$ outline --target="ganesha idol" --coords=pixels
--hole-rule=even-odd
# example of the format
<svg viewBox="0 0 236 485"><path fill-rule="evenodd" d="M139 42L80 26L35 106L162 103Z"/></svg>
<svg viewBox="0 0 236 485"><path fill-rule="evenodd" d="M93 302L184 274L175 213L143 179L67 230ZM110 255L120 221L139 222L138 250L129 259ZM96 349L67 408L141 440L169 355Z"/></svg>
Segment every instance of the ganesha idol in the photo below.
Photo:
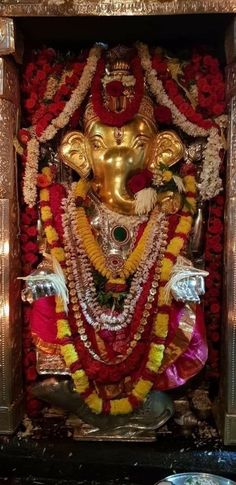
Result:
<svg viewBox="0 0 236 485"><path fill-rule="evenodd" d="M98 93L94 87L87 97L81 118L80 129L63 133L58 145L58 157L71 171L74 181L62 183L49 165L41 170L49 185L40 189L40 213L45 241L43 260L38 267L26 280L26 287L23 291L23 298L32 303L31 324L38 355L63 361L61 374L68 375L66 382L70 382L67 399L61 395L61 405L69 409L71 400L78 399L91 415L112 416L132 416L157 391L170 390L184 384L202 369L207 359L207 346L200 298L204 291L204 277L208 274L192 260L191 243L200 228L196 224L198 197L198 175L202 165L193 163L200 158L198 145L187 150L176 131L160 131L154 117L154 100L144 79L137 95L136 88L137 80L131 71L132 64L123 51L114 49L105 66ZM40 396L50 401L50 386L56 386L56 379L47 379L38 386L42 392ZM58 383L59 394L64 392L60 379Z"/></svg>

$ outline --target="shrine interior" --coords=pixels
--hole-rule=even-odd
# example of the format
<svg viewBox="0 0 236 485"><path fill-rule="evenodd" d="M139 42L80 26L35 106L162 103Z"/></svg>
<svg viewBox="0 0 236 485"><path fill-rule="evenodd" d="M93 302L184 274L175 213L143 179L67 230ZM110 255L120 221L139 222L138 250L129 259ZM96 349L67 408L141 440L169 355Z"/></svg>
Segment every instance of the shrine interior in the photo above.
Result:
<svg viewBox="0 0 236 485"><path fill-rule="evenodd" d="M33 419L31 423L25 419L15 438L2 442L6 460L2 465L1 477L4 473L9 474L13 455L15 464L12 476L24 476L29 473L35 476L35 468L42 482L29 481L24 483L48 483L46 479L56 480L49 483L65 483L59 480L71 479L71 484L77 483L110 485L115 484L152 485L164 476L184 470L204 471L234 479L236 475L235 456L223 445L215 424L214 418L208 407L202 414L200 410L195 419L187 410L185 425L179 425L186 410L185 396L190 396L192 392L200 388L207 391L214 402L219 391L220 378L211 378L208 388L204 369L192 382L171 393L172 399L176 401L178 419L158 430L156 443L101 443L77 442L72 421L68 426L62 414L51 414L50 408L45 412L43 417ZM60 50L62 52L70 51L76 54L82 48L90 47L95 42L107 44L111 47L120 44L129 45L139 40L148 44L168 49L172 56L183 54L192 47L206 46L209 51L218 58L223 71L227 63L226 58L230 56L225 43L227 33L234 16L230 14L206 14L200 15L106 17L67 17L33 18L19 17L15 19L18 32L22 35L25 52L45 46ZM28 432L29 436L23 452L18 445ZM78 463L82 464L78 474L82 482L77 482ZM221 361L221 372L224 373L225 364ZM60 460L64 460L65 467L60 465ZM74 442L70 442L74 432Z"/></svg>
<svg viewBox="0 0 236 485"><path fill-rule="evenodd" d="M111 44L124 43L131 43L140 40L157 45L162 45L173 49L173 45L178 48L184 48L195 44L199 45L204 44L215 46L223 59L225 54L224 45L226 32L233 18L233 14L197 14L195 15L159 16L101 17L89 17L39 18L29 17L17 18L16 22L24 37L26 46L34 46L45 44L59 47L63 49L67 48L76 50L86 45L90 45L95 42L102 42Z"/></svg>

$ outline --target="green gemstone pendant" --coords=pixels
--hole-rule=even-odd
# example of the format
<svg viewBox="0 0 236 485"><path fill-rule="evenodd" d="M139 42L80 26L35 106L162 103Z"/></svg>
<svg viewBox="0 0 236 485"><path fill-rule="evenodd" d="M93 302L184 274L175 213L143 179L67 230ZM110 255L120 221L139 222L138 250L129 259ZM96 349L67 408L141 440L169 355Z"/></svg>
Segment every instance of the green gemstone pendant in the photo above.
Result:
<svg viewBox="0 0 236 485"><path fill-rule="evenodd" d="M113 239L116 243L121 245L125 244L129 241L130 237L130 234L128 230L125 226L121 226L117 225L118 226L113 227L112 232L111 234Z"/></svg>

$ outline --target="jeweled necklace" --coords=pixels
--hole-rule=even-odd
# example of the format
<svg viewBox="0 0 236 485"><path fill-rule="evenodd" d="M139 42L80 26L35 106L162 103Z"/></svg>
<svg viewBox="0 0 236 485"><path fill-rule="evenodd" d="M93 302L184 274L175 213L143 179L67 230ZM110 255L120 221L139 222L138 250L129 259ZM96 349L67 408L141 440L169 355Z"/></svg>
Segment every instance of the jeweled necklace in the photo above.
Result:
<svg viewBox="0 0 236 485"><path fill-rule="evenodd" d="M68 271L68 283L74 315L77 326L78 332L86 348L95 359L105 363L110 366L115 365L127 359L141 338L146 326L158 288L158 283L160 275L160 264L163 257L164 247L161 248L158 260L155 265L155 270L151 285L145 302L142 305L143 318L138 323L134 331L131 324L129 344L128 348L125 352L125 354L109 360L102 358L96 353L92 347L91 341L88 337L82 314L82 312L88 324L89 322L97 333L101 329L109 329L109 331L118 331L127 326L130 322L136 310L140 311L137 303L142 292L142 286L137 288L133 285L129 294L131 300L130 307L126 304L125 310L119 316L127 318L122 324L114 325L114 322L103 324L102 317L105 313L99 316L99 309L101 313L103 308L100 308L96 300L92 303L91 309L89 306L89 302L85 304L81 290L82 286L80 281L80 271L79 273L80 266L76 267L76 261L81 258L71 250L72 244L68 245L69 237L68 232L65 239L65 255ZM95 322L93 322L88 312L95 307ZM89 278L88 274L87 287L94 284ZM164 237L161 244L165 246ZM134 304L132 298L136 300ZM129 298L127 297L127 304ZM101 319L101 325L99 321Z"/></svg>
<svg viewBox="0 0 236 485"><path fill-rule="evenodd" d="M126 259L135 246L140 225L146 223L149 217L147 216L124 215L113 211L104 204L99 201L92 191L89 195L92 204L94 208L94 213L90 218L90 223L96 233L96 237L103 250L104 254L106 254L111 264L114 258L121 258Z"/></svg>
<svg viewBox="0 0 236 485"><path fill-rule="evenodd" d="M71 319L69 320L63 309L63 303L57 296L56 304L58 339L65 362L70 371L77 391L94 413L126 414L132 412L146 397L152 387L158 372L161 367L166 346L166 337L168 332L171 304L171 300L165 303L163 291L163 287L169 279L171 271L177 257L180 252L191 229L192 219L191 214L195 208L196 185L194 177L187 175L184 179L186 190L186 204L181 212L180 219L174 231L172 238L167 246L160 270L160 283L158 297L156 305L158 312L152 326L152 336L150 340L147 360L144 366L131 380L132 390L119 399L105 399L100 397L92 381L87 377L92 371L92 361L87 358L87 361L81 361L83 346L83 342L73 336L74 332ZM47 188L40 191L41 213L49 246L63 266L65 260L63 248L58 246L59 237L55 229L52 211L50 205L50 192ZM145 310L136 316L142 325ZM83 183L80 187L80 192L87 192L87 185ZM102 376L104 364L98 362L96 365L101 367L100 375ZM84 349L90 346L91 342L85 341ZM112 382L107 374L107 383ZM72 303L78 303L77 296ZM114 372L110 368L109 373Z"/></svg>
<svg viewBox="0 0 236 485"><path fill-rule="evenodd" d="M90 192L90 197L96 208L99 214L105 214L105 215L109 220L111 224L117 224L126 226L129 230L130 230L135 227L135 228L139 225L145 222L147 222L149 216L145 215L140 215L142 216L134 215L129 215L121 214L112 210L105 205L105 204L100 202L96 195L92 192Z"/></svg>
<svg viewBox="0 0 236 485"><path fill-rule="evenodd" d="M152 217L156 220L151 233L144 252L141 258L137 269L131 283L130 290L124 302L124 311L113 315L111 311L105 311L98 303L96 290L93 281L92 268L86 252L81 240L77 225L75 224L76 216L76 207L73 198L69 196L63 205L65 213L63 217L64 237L65 247L68 252L68 257L66 257L69 275L69 286L74 291L75 287L87 322L96 329L106 329L112 331L117 331L129 325L134 313L137 302L142 291L143 286L147 280L150 270L154 264L162 256L167 238L167 234L168 224L164 215L161 213L156 214L157 211L153 211Z"/></svg>
<svg viewBox="0 0 236 485"><path fill-rule="evenodd" d="M114 278L123 278L124 280L136 272L142 255L143 254L155 221L153 217L150 218L137 245L130 255L121 267L113 268L112 270L107 266L106 258L94 236L87 217L84 208L81 206L77 208L77 232L79 231L83 245L86 250L87 255L94 268L109 280L113 280ZM84 181L80 181L73 189L75 199L80 198L85 198L89 189L89 184Z"/></svg>

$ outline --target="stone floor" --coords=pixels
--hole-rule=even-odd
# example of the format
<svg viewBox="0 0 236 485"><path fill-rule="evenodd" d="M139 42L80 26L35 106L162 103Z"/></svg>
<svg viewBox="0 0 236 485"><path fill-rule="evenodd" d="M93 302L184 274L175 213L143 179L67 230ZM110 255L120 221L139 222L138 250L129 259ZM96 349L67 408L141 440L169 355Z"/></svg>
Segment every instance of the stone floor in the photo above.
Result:
<svg viewBox="0 0 236 485"><path fill-rule="evenodd" d="M189 472L202 472L211 473L236 480L236 449L224 447L220 438L214 426L208 422L201 422L186 435L178 430L174 419L157 433L156 442L150 443L104 442L82 442L73 440L73 429L69 428L63 416L33 421L25 420L24 424L14 437L0 437L0 480L0 484L15 485L147 485L153 485L159 480L174 473Z"/></svg>

